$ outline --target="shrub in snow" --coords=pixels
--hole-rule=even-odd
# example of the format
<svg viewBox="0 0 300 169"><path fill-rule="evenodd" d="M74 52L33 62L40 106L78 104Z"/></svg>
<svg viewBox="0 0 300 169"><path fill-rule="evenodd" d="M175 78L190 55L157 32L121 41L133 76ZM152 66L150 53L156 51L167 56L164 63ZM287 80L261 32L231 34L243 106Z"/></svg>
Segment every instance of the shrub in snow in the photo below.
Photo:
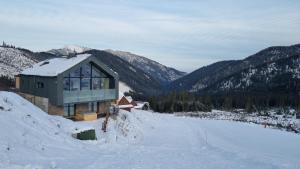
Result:
<svg viewBox="0 0 300 169"><path fill-rule="evenodd" d="M95 129L89 129L91 130L82 131L79 133L77 133L76 138L80 140L97 140Z"/></svg>

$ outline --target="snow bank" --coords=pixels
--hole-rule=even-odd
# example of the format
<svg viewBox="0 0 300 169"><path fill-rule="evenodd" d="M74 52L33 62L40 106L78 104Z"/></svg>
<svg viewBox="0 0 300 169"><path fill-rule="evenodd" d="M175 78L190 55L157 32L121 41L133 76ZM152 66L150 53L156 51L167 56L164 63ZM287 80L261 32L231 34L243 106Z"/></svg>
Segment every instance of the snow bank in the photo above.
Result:
<svg viewBox="0 0 300 169"><path fill-rule="evenodd" d="M125 111L121 111L119 116L114 119L110 119L108 125L108 129L106 133L102 132L101 127L104 119L99 119L95 121L87 122L74 122L59 116L53 116L46 113L18 95L13 93L0 91L0 168L40 168L39 166L47 166L51 168L53 164L46 159L50 158L64 166L65 162L64 158L68 159L70 155L75 154L78 156L94 152L98 150L99 152L99 146L104 146L105 144L118 144L120 139L120 141L129 143L136 140L140 136L140 131L135 128L135 119ZM98 141L81 141L73 138L71 133L75 133L91 128L96 130Z"/></svg>

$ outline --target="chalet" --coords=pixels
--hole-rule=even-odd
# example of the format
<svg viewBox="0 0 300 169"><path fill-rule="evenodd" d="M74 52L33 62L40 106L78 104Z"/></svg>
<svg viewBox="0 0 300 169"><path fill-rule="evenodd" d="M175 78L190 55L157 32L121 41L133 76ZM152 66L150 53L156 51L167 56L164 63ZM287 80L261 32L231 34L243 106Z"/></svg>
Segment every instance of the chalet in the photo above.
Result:
<svg viewBox="0 0 300 169"><path fill-rule="evenodd" d="M132 103L133 101L131 97L129 96L125 97L127 96L122 96L118 101L118 105L119 109L122 109L130 112L131 110L134 106Z"/></svg>
<svg viewBox="0 0 300 169"><path fill-rule="evenodd" d="M71 57L55 58L37 63L30 68L26 69L18 75L16 77L16 87L21 95L39 107L46 112L53 115L58 115L77 120L92 120L105 115L110 110L110 106L116 102L118 98L118 74L104 64L95 57L88 54L84 54Z"/></svg>

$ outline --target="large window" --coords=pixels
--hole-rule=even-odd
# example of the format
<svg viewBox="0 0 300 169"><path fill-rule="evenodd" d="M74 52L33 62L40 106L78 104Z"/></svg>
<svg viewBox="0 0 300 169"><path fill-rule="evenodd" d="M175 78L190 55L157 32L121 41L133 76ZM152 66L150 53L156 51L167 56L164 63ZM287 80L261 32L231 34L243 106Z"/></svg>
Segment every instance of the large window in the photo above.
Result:
<svg viewBox="0 0 300 169"><path fill-rule="evenodd" d="M75 114L75 105L73 104L65 104L64 107L64 116L67 117L74 116Z"/></svg>
<svg viewBox="0 0 300 169"><path fill-rule="evenodd" d="M99 69L95 66L93 64L89 63L90 64L85 64L83 65L79 68L73 71L64 78L64 83L63 81L64 86L64 90L70 91L83 90L94 90L105 89L109 89L110 85L109 84L111 83L106 73L104 73Z"/></svg>

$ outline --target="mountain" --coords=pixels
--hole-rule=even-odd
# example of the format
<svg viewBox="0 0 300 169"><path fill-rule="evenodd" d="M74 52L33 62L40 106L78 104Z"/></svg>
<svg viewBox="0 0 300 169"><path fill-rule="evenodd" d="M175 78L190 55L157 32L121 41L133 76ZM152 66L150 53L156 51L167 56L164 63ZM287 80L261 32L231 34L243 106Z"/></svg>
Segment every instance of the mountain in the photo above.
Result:
<svg viewBox="0 0 300 169"><path fill-rule="evenodd" d="M36 63L37 60L34 59L33 54L34 53L23 50L15 48L5 47L0 47L0 76L8 76L12 78L18 73L24 69L25 68L29 67L35 63Z"/></svg>
<svg viewBox="0 0 300 169"><path fill-rule="evenodd" d="M88 53L98 58L105 64L111 68L119 74L119 80L127 85L136 92L142 95L152 95L156 94L161 91L160 90L162 86L162 85L159 80L145 72L141 69L121 58L108 52L100 50L90 50L83 53Z"/></svg>
<svg viewBox="0 0 300 169"><path fill-rule="evenodd" d="M65 56L71 54L78 53L82 53L86 51L90 50L90 48L78 46L79 45L66 45L65 47L58 49L52 49L46 52L52 54L59 56Z"/></svg>
<svg viewBox="0 0 300 169"><path fill-rule="evenodd" d="M246 69L253 68L264 64L269 63L276 61L280 59L288 58L295 55L300 54L300 44L289 46L276 46L267 48L261 51L242 60L223 61L212 64L201 68L189 74L170 83L166 88L168 90L184 91L197 92L205 91L208 88L216 83L221 81L226 78L242 71Z"/></svg>
<svg viewBox="0 0 300 169"><path fill-rule="evenodd" d="M239 92L265 92L263 93L271 92L290 93L297 94L300 90L300 54L282 58L277 60L265 63L256 67L251 67L227 77L220 81L205 89L203 92L210 93L226 92L230 91Z"/></svg>
<svg viewBox="0 0 300 169"><path fill-rule="evenodd" d="M108 49L104 51L110 53L113 55L119 57L124 60L147 73L149 75L158 80L161 84L166 84L179 78L185 75L187 73L183 72L182 72L170 67L168 67L157 62L142 56L138 55L129 52L114 50ZM68 45L63 48L59 49L52 49L46 52L52 54L59 56L63 56L76 53L82 53L93 49L89 48L88 48L75 45ZM96 50L98 49L94 49L92 50Z"/></svg>
<svg viewBox="0 0 300 169"><path fill-rule="evenodd" d="M170 79L174 78L179 71L167 67L156 62L150 60L143 57L142 61L140 62L137 60L131 63L121 57L115 55L110 52L105 51L74 46L67 46L61 49L53 49L49 51L43 52L33 52L27 49L18 48L10 47L4 46L6 47L0 47L0 68L1 72L0 76L7 76L12 78L24 69L31 66L35 63L40 61L57 57L61 57L65 54L84 53L89 53L96 56L98 58L105 64L111 67L115 71L119 74L120 80L133 91L140 95L153 95L161 92L162 86L167 82L163 80L166 77ZM158 75L145 70L140 67L140 63L141 64L146 67L152 67L153 72L160 72L161 76ZM170 73L166 76L162 76L162 72L166 70ZM171 78L172 69L176 74ZM143 61L147 60L147 62ZM157 69L156 71L153 69Z"/></svg>
<svg viewBox="0 0 300 169"><path fill-rule="evenodd" d="M109 50L104 50L125 60L138 68L143 70L147 73L154 77L160 81L164 84L168 83L177 79L185 75L187 73L179 71L173 68L168 67L161 64L155 61L149 59L145 57L141 56L128 52L114 50L108 49Z"/></svg>

